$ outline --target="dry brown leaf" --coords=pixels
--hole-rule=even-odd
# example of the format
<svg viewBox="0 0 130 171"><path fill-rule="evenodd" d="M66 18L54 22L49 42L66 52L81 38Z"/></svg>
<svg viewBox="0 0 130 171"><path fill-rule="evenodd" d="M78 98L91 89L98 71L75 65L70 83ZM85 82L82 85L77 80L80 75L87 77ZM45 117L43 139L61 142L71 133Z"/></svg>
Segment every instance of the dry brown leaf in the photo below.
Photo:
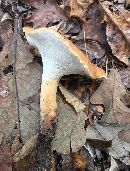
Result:
<svg viewBox="0 0 130 171"><path fill-rule="evenodd" d="M82 156L78 151L78 153L74 153L72 158L73 160L73 162L74 168L78 168L82 169L86 167L87 161L83 158L83 154Z"/></svg>
<svg viewBox="0 0 130 171"><path fill-rule="evenodd" d="M125 69L124 69L119 72L121 77L121 79L126 88L130 88L130 67L129 67Z"/></svg>
<svg viewBox="0 0 130 171"><path fill-rule="evenodd" d="M12 171L12 158L10 150L10 144L6 144L4 147L0 147L0 171Z"/></svg>
<svg viewBox="0 0 130 171"><path fill-rule="evenodd" d="M23 42L23 41L19 35L18 35L17 39L18 39L17 53L16 72L18 88L19 93L20 105L20 112L21 128L21 132L24 144L33 134L37 132L39 126L38 122L39 118L39 98L35 101L29 102L28 99L29 99L33 96L38 93L38 91L40 88L42 73L42 68L39 63L33 62L33 56L30 52L28 45ZM5 88L8 87L8 89L7 89L9 93L8 95L4 97L0 95L0 125L1 131L4 135L3 140L4 143L10 135L14 130L16 126L17 122L17 114L15 96L15 92L13 76L12 74L13 70L11 66L12 66L12 59L11 52L10 48L14 45L11 44L12 38L12 29L10 23L10 22L5 21L1 23L1 27L0 32L3 42L4 46L3 49L0 54L0 67L3 72L6 75L1 77L4 79L4 85L7 87L3 87L3 82L2 80L2 85L0 80L0 89L5 92Z"/></svg>
<svg viewBox="0 0 130 171"><path fill-rule="evenodd" d="M17 162L25 157L30 153L31 153L31 152L35 146L37 141L38 135L37 133L36 135L32 136L24 145L21 150L18 151L13 157L13 161L16 162Z"/></svg>
<svg viewBox="0 0 130 171"><path fill-rule="evenodd" d="M96 59L100 59L100 58L104 57L107 46L107 42L106 31L104 21L104 12L99 3L92 3L86 14L88 17L84 22L82 31L78 36L74 37L74 42L78 48L79 47L85 54L88 54L90 60Z"/></svg>
<svg viewBox="0 0 130 171"><path fill-rule="evenodd" d="M102 118L103 123L104 122L111 123L122 123L120 124L126 123L130 123L130 109L124 105L123 100L124 96L126 96L126 91L122 82L119 73L118 74L117 70L113 70L109 75L107 80L103 81L99 87L93 94L90 99L91 103L96 104L103 104L105 108L105 112Z"/></svg>
<svg viewBox="0 0 130 171"><path fill-rule="evenodd" d="M86 17L86 13L88 9L88 8L90 5L94 0L67 0L65 3L65 9L66 13L68 13L70 17L77 17L84 21L86 21L87 15Z"/></svg>
<svg viewBox="0 0 130 171"><path fill-rule="evenodd" d="M86 137L85 139L86 133L84 127L85 121L87 118L86 114L85 113L79 114L81 115L76 115L75 111L68 105L63 103L61 99L58 99L61 101L58 106L58 111L60 114L58 117L57 129L56 132L55 137L53 140L52 145L52 149L64 154L69 154L70 152L70 141L71 143L71 147L73 152L75 152L79 150L85 143L86 141Z"/></svg>
<svg viewBox="0 0 130 171"><path fill-rule="evenodd" d="M121 140L126 142L130 143L130 130L124 130L120 132L119 131L118 135Z"/></svg>
<svg viewBox="0 0 130 171"><path fill-rule="evenodd" d="M78 114L86 108L86 106L77 98L71 93L61 85L59 85L59 88L64 96L67 102L71 104L74 108L75 110Z"/></svg>
<svg viewBox="0 0 130 171"><path fill-rule="evenodd" d="M106 14L106 20L107 24L106 31L108 42L111 48L114 55L115 56L121 61L125 63L126 65L130 64L128 63L128 59L130 56L130 32L129 34L130 26L130 22L126 21L126 20L121 18L121 17L114 13L113 13L102 4L101 4Z"/></svg>
<svg viewBox="0 0 130 171"><path fill-rule="evenodd" d="M0 54L0 66L1 70L4 70L5 72L5 74L7 74L6 69L7 71L7 67L9 69L9 65L10 67L11 68L13 61L11 54L11 51L13 47L12 40L12 36L13 32L11 27L11 23L9 21L5 21L1 23L1 28L0 32L4 46L3 45L3 49ZM27 64L32 62L33 60L33 56L30 52L29 47L28 45L24 43L19 34L17 37L18 46L17 44L17 55L16 70L24 68ZM9 70L11 70L12 72L12 69Z"/></svg>
<svg viewBox="0 0 130 171"><path fill-rule="evenodd" d="M9 21L5 21L1 23L0 24L1 28L0 31L0 35L2 40L0 41L3 42L2 45L2 51L0 53L0 66L1 70L5 68L6 67L7 67L11 64L11 60L10 58L8 59L10 49L12 34L13 32L11 26L12 23Z"/></svg>
<svg viewBox="0 0 130 171"><path fill-rule="evenodd" d="M18 136L17 135L11 145L11 151L12 157L15 153L16 155L16 151L17 152L21 149L23 145L21 141L20 143L20 140Z"/></svg>
<svg viewBox="0 0 130 171"><path fill-rule="evenodd" d="M45 3L41 0L37 1L33 0L24 0L24 2L33 6L38 10L30 17L30 18L26 20L26 23L33 22L34 27L37 28L42 27L46 27L49 23L50 25L58 21L65 20L66 17L64 16L62 11L58 6L53 0L49 0L44 4Z"/></svg>
<svg viewBox="0 0 130 171"><path fill-rule="evenodd" d="M102 140L106 141L110 141L112 142L111 147L105 150L108 150L110 155L117 159L119 159L123 162L127 164L130 164L130 160L129 156L130 150L130 144L126 142L121 140L118 135L118 133L124 130L126 130L126 131L130 129L130 125L115 125L101 124L96 123L95 126L89 126L86 130L86 138L89 139Z"/></svg>

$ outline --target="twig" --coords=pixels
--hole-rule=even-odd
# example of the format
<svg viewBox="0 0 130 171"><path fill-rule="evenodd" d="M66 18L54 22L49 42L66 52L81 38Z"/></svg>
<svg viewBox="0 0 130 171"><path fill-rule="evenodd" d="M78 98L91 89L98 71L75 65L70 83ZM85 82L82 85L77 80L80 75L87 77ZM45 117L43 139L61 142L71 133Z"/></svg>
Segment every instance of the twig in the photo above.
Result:
<svg viewBox="0 0 130 171"><path fill-rule="evenodd" d="M15 1L12 5L15 15L14 23L14 27L13 42L12 50L13 66L13 76L14 80L15 94L16 101L17 115L17 123L19 134L19 139L22 140L21 136L20 121L20 110L19 101L19 97L17 83L16 69L16 65L17 49L17 42L18 30L19 16L17 12L17 4Z"/></svg>
<svg viewBox="0 0 130 171"><path fill-rule="evenodd" d="M24 104L28 106L35 112L40 115L40 112L36 111L30 104L23 101L19 100L19 102Z"/></svg>
<svg viewBox="0 0 130 171"><path fill-rule="evenodd" d="M86 37L85 26L83 24L83 32L84 40L85 52L87 56L88 54L87 50Z"/></svg>

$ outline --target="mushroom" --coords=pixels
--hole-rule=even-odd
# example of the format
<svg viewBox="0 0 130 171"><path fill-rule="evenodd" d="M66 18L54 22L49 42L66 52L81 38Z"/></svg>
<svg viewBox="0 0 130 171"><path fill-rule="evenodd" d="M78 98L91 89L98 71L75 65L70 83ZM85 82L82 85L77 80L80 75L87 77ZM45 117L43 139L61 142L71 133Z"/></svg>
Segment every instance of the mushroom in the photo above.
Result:
<svg viewBox="0 0 130 171"><path fill-rule="evenodd" d="M25 33L26 38L29 44L33 46L38 48L42 58L43 66L42 82L41 87L40 103L41 115L41 120L44 125L42 125L45 129L49 129L49 128L56 117L56 111L57 107L56 100L56 95L58 83L62 76L66 75L75 74L86 75L86 76L91 78L92 79L97 79L106 78L106 73L100 68L96 66L89 61L88 57L83 54L72 42L59 33L54 30L50 28L43 28L35 29L28 27L24 27L23 30Z"/></svg>

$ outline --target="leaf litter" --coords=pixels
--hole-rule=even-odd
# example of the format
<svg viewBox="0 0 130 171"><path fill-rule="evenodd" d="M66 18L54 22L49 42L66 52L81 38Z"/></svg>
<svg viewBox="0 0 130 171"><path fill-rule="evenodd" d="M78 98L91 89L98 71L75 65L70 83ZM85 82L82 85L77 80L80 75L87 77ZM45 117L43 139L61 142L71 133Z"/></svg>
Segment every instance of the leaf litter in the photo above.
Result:
<svg viewBox="0 0 130 171"><path fill-rule="evenodd" d="M108 79L101 82L94 82L95 87L98 87L97 90L93 89L92 85L85 85L84 92L80 93L81 90L76 90L77 96L81 94L84 95L86 88L90 91L91 97L89 100L87 96L87 104L80 101L83 100L76 97L69 91L60 86L62 94L58 95L58 114L57 128L55 133L55 137L52 142L52 149L62 153L62 155L66 154L71 156L69 160L75 159L85 167L86 162L81 162L81 156L79 156L77 160L76 157L71 155L72 152L76 152L84 146L87 140L95 139L96 141L101 140L101 144L110 142L110 146L103 149L108 155L118 159L128 165L130 161L129 156L130 149L129 140L130 135L129 120L130 109L129 108L129 99L126 103L126 96L129 97L129 67L120 64L120 61L127 65L129 65L130 50L129 49L129 12L127 9L129 6L129 1L115 4L106 2L107 6L96 1L64 1L61 6L58 6L56 2L50 0L46 2L31 0L32 1L25 0L24 2L36 8L33 15L23 19L24 27L28 24L32 23L35 28L44 27L49 27L64 22L60 26L58 31L60 31L82 50L84 54L87 54L92 62L105 69L108 73ZM18 82L18 87L20 99L21 129L23 139L22 146L18 143L18 147L13 135L17 137L17 116L16 107L14 103L14 92L12 72L12 60L10 53L11 41L13 32L12 25L12 21L6 20L1 22L0 39L0 74L0 90L1 94L0 99L1 103L0 107L1 117L1 142L6 147L7 140L11 140L14 144L12 151L19 162L23 161L30 153L35 146L35 140L30 141L33 136L39 131L39 113L40 109L39 104L39 95L42 71L42 66L40 62L35 61L35 55L30 53L30 47L18 35L18 52L17 56L16 67ZM85 125L88 115L90 109L100 105L103 104L104 111L101 112L103 116L100 119L97 114L91 116L92 126L90 122ZM67 163L62 163L63 170L67 169ZM76 79L75 83L80 85L80 79ZM1 166L10 169L10 163L7 167L5 164ZM93 149L100 148L100 143ZM64 83L67 87L68 82L65 79ZM22 165L21 169L25 170L26 166ZM56 163L54 168L59 167ZM3 14L0 11L1 19ZM109 73L109 69L114 71ZM114 67L119 70L113 70ZM73 81L70 87L74 85ZM76 166L83 170L80 166ZM70 170L74 170L73 166ZM95 104L95 105L90 105L90 103ZM117 63L116 57L119 61ZM96 112L98 110L92 109ZM100 158L99 155L95 156Z"/></svg>

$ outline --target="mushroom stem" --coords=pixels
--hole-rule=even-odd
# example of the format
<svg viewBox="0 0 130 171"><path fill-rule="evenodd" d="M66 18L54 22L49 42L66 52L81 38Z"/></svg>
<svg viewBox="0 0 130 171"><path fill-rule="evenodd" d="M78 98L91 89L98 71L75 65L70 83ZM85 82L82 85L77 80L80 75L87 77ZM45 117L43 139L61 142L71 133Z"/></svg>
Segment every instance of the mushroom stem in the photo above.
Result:
<svg viewBox="0 0 130 171"><path fill-rule="evenodd" d="M41 126L45 128L45 129L49 129L49 128L51 124L54 120L56 117L56 108L57 110L56 96L57 88L59 80L58 79L54 79L54 80L45 81L45 80L42 81L41 88L40 102L41 116Z"/></svg>

